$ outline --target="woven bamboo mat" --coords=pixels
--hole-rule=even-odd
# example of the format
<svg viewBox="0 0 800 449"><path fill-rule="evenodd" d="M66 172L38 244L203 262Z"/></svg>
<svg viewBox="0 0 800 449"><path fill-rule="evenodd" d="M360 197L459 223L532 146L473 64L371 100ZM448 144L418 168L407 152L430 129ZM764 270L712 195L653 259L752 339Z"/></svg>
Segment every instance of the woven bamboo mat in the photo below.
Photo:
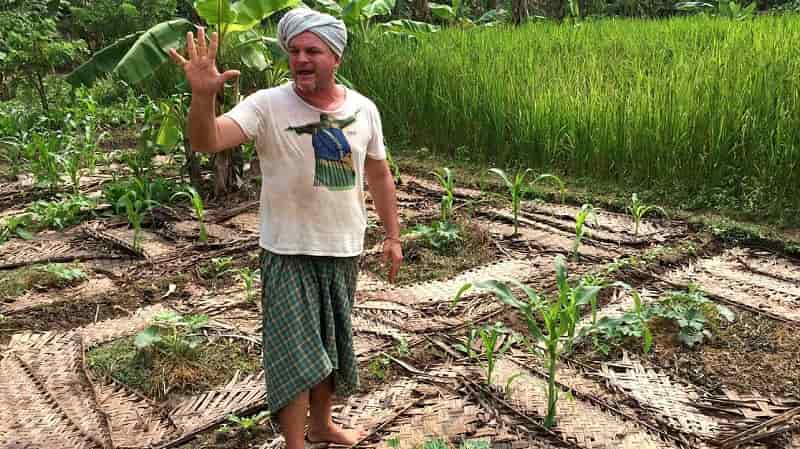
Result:
<svg viewBox="0 0 800 449"><path fill-rule="evenodd" d="M414 306L423 303L451 301L456 294L465 283L493 279L507 281L511 279L516 279L522 281L540 274L539 267L544 264L551 266L552 259L544 257L527 260L517 259L509 259L463 272L457 276L448 280L434 281L416 284L383 291L358 292L357 295L363 300L381 300ZM466 297L477 293L473 290L467 293Z"/></svg>
<svg viewBox="0 0 800 449"><path fill-rule="evenodd" d="M106 417L97 406L93 387L83 368L83 349L79 334L71 332L63 334L33 337L18 340L0 362L0 408L3 420L0 424L0 445L5 446L15 442L43 449L52 448L112 448L109 426Z"/></svg>
<svg viewBox="0 0 800 449"><path fill-rule="evenodd" d="M168 417L158 407L119 384L106 384L98 381L95 385L98 405L106 415L109 421L111 432L111 438L115 447L136 448L146 448L155 446L161 442L177 436L178 430Z"/></svg>
<svg viewBox="0 0 800 449"><path fill-rule="evenodd" d="M557 423L554 429L564 438L588 449L601 448L625 448L636 449L659 448L672 448L676 446L655 436L633 422L622 419L593 404L579 399L569 400L563 391L557 409ZM524 413L544 418L547 408L546 387L547 383L544 379L527 374L525 368L509 360L502 359L497 362L492 383L501 389L505 388L512 376L517 376L511 385L511 391L507 393L508 400L514 407Z"/></svg>
<svg viewBox="0 0 800 449"><path fill-rule="evenodd" d="M86 348L92 347L120 338L132 335L146 328L153 317L159 313L169 311L168 307L161 304L156 304L136 310L131 316L110 320L102 321L85 326L75 330L81 334Z"/></svg>
<svg viewBox="0 0 800 449"><path fill-rule="evenodd" d="M705 291L737 303L780 316L791 321L800 322L800 285L796 284L791 278L783 279L759 273L752 272L742 265L730 254L703 259L695 263L670 271L665 277L671 282L682 285L697 284ZM764 260L766 267L768 262ZM751 258L750 263L754 263Z"/></svg>
<svg viewBox="0 0 800 449"><path fill-rule="evenodd" d="M30 291L15 299L9 303L0 305L0 313L5 314L20 312L35 308L53 304L78 300L85 301L87 297L91 297L101 295L105 295L114 288L114 282L110 279L101 275L93 275L90 279L78 285L65 289L41 292L35 291Z"/></svg>
<svg viewBox="0 0 800 449"><path fill-rule="evenodd" d="M701 395L690 385L676 382L665 373L644 366L626 353L622 360L602 364L601 373L610 387L617 389L636 400L639 405L654 413L669 426L678 430L710 439L719 434L721 421L701 413L691 405Z"/></svg>

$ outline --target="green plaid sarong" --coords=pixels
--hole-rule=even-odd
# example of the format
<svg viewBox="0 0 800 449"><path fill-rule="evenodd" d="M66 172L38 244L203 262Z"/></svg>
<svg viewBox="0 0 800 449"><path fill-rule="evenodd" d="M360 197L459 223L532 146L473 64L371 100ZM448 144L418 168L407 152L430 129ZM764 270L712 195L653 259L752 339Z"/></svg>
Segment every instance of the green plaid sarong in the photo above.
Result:
<svg viewBox="0 0 800 449"><path fill-rule="evenodd" d="M266 379L267 405L270 412L275 414L300 394L323 381L333 372L335 393L340 397L352 394L358 386L357 365L354 353L350 313L355 292L358 269L358 257L330 257L299 255L279 255L262 249L261 258L263 324L262 334L264 371Z"/></svg>

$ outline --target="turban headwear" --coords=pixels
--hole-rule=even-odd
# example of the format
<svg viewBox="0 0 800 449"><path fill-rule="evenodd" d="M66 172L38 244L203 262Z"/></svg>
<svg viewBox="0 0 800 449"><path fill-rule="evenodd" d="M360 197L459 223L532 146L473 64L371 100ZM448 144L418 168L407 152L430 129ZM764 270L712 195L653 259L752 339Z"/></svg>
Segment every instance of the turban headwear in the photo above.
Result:
<svg viewBox="0 0 800 449"><path fill-rule="evenodd" d="M278 23L277 39L281 48L288 53L290 41L299 34L308 31L320 38L337 56L341 57L347 42L347 32L344 23L335 17L307 8L300 7L289 11Z"/></svg>

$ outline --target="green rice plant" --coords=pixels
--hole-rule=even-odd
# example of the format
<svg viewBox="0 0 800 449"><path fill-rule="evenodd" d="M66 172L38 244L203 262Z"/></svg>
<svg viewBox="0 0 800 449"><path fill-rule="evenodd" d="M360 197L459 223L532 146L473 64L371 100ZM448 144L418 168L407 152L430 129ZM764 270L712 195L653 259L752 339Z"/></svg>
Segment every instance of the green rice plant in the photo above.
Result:
<svg viewBox="0 0 800 449"><path fill-rule="evenodd" d="M584 226L590 217L594 216L596 222L596 215L593 206L590 204L583 204L581 208L576 215L575 222L575 236L572 251L574 259L578 261L580 257L579 248L584 235L588 233L588 229Z"/></svg>
<svg viewBox="0 0 800 449"><path fill-rule="evenodd" d="M454 181L452 173L448 167L445 167L429 173L435 176L443 190L443 194L440 205L440 214L442 222L449 222L452 218L454 199Z"/></svg>
<svg viewBox="0 0 800 449"><path fill-rule="evenodd" d="M602 287L583 285L570 286L567 277L566 262L562 256L558 256L555 262L558 293L557 297L549 301L527 286L516 280L510 283L523 292L528 298L517 299L516 295L506 283L494 280L463 285L452 302L457 303L461 296L472 287L488 290L492 293L503 303L511 306L516 309L526 324L529 332L530 346L531 351L538 353L542 347L546 370L548 370L547 413L544 424L547 428L555 425L556 407L559 391L556 385L556 372L560 355L571 352L575 339L591 332L591 326L576 330L580 315L580 308L594 303Z"/></svg>
<svg viewBox="0 0 800 449"><path fill-rule="evenodd" d="M566 185L562 179L556 175L552 174L545 173L537 176L531 183L531 186L535 184L543 182L548 181L555 184L558 188L559 194L559 202L564 203L565 199L566 189Z"/></svg>
<svg viewBox="0 0 800 449"><path fill-rule="evenodd" d="M246 300L252 300L255 296L255 288L254 290L255 283L260 277L260 273L258 270L254 270L249 267L244 267L237 270L237 274L240 280L244 283L246 295Z"/></svg>
<svg viewBox="0 0 800 449"><path fill-rule="evenodd" d="M488 171L494 173L502 179L508 189L512 208L514 227L514 231L513 235L518 235L518 216L522 198L525 193L526 184L525 183L525 177L533 170L529 169L521 170L517 172L512 181L504 171L498 168L493 168Z"/></svg>
<svg viewBox="0 0 800 449"><path fill-rule="evenodd" d="M179 315L172 311L166 311L153 316L152 323L135 337L134 344L138 350L156 350L180 358L190 358L194 351L203 340L199 331L207 325L209 318L205 315Z"/></svg>
<svg viewBox="0 0 800 449"><path fill-rule="evenodd" d="M638 236L639 228L641 220L650 212L657 211L666 217L666 213L663 208L655 205L644 205L639 199L637 194L633 192L631 199L631 203L628 205L627 210L631 215L634 221L634 235Z"/></svg>
<svg viewBox="0 0 800 449"><path fill-rule="evenodd" d="M205 212L204 205L201 195L192 186L187 186L184 191L177 192L173 194L172 199L177 198L185 198L190 201L195 213L195 215L199 223L199 240L204 243L208 241L208 237L204 221Z"/></svg>
<svg viewBox="0 0 800 449"><path fill-rule="evenodd" d="M759 16L756 20L732 21L711 17L677 17L664 20L601 20L584 22L578 27L535 21L522 26L472 30L449 27L434 33L418 33L414 43L390 39L377 39L348 49L351 60L371 62L342 65L342 73L355 84L380 100L387 139L408 142L409 147L427 146L436 158L457 158L497 167L516 165L596 181L625 184L635 190L657 190L676 205L688 204L692 207L729 206L772 217L791 219L789 211L800 210L800 183L796 182L800 157L800 107L797 44L800 40L800 15ZM452 149L464 146L472 150L466 154L455 154Z"/></svg>

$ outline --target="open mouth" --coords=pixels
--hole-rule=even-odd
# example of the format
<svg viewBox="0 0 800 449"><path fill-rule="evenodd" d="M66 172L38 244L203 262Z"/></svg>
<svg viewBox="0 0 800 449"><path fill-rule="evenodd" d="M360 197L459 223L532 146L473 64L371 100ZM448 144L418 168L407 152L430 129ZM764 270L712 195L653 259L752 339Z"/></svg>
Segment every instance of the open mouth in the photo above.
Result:
<svg viewBox="0 0 800 449"><path fill-rule="evenodd" d="M314 71L312 70L299 70L295 73L299 76L310 76L314 74Z"/></svg>

